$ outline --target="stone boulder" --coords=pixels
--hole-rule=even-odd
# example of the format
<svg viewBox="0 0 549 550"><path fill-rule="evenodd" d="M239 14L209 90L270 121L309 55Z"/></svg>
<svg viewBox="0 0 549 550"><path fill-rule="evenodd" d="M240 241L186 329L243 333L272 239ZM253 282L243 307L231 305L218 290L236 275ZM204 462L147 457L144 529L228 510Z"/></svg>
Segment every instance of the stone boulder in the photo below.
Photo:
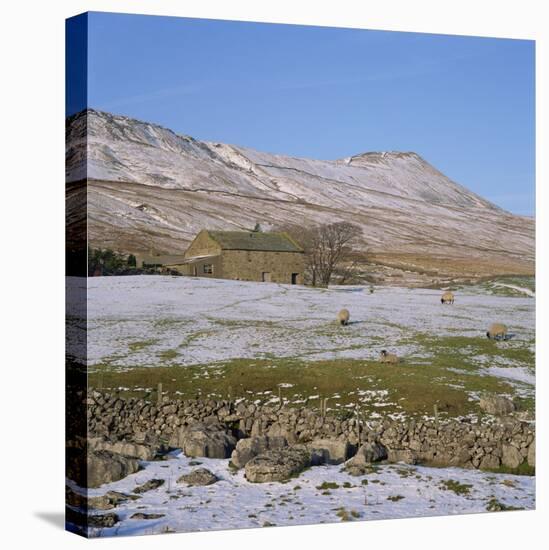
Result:
<svg viewBox="0 0 549 550"><path fill-rule="evenodd" d="M289 445L286 438L277 436L273 437L267 436L255 436L239 440L234 450L231 455L231 461L232 465L239 469L245 466L247 462L248 462L256 456L270 450L280 449Z"/></svg>
<svg viewBox="0 0 549 550"><path fill-rule="evenodd" d="M315 439L307 445L311 452L312 465L331 464L341 464L350 458L353 454L356 448L346 439Z"/></svg>
<svg viewBox="0 0 549 550"><path fill-rule="evenodd" d="M187 474L182 475L177 481L177 483L185 483L191 486L205 486L210 485L215 483L219 480L212 472L205 468L198 468Z"/></svg>
<svg viewBox="0 0 549 550"><path fill-rule="evenodd" d="M73 509L69 507L66 507L65 514L65 522L70 526L74 526L76 532L83 533L89 536L92 529L101 529L114 527L120 520L119 516L114 513L100 514L84 512ZM73 530L71 527L69 530Z"/></svg>
<svg viewBox="0 0 549 550"><path fill-rule="evenodd" d="M82 508L86 510L90 509L99 510L109 510L117 506L122 503L139 498L137 495L130 495L115 491L108 491L105 495L89 496L73 491L70 487L66 486L66 504L67 504L75 508Z"/></svg>
<svg viewBox="0 0 549 550"><path fill-rule="evenodd" d="M274 422L269 428L266 435L271 438L282 438L291 444L296 443L297 439L296 435L294 431L284 426L277 422Z"/></svg>
<svg viewBox="0 0 549 550"><path fill-rule="evenodd" d="M138 512L131 515L129 519L144 520L150 520L159 519L166 516L164 515L166 514L158 513L148 513Z"/></svg>
<svg viewBox="0 0 549 550"><path fill-rule="evenodd" d="M159 488L161 486L165 484L165 480L161 479L151 479L143 484L138 486L133 489L133 493L140 494Z"/></svg>
<svg viewBox="0 0 549 550"><path fill-rule="evenodd" d="M530 445L528 449L527 461L529 466L531 467L535 467L535 438Z"/></svg>
<svg viewBox="0 0 549 550"><path fill-rule="evenodd" d="M140 469L139 463L138 459L125 457L109 451L102 451L93 451L88 454L87 469L87 487L93 488L122 479L127 476L136 472Z"/></svg>
<svg viewBox="0 0 549 550"><path fill-rule="evenodd" d="M114 442L101 438L90 438L88 443L90 450L95 451L103 450L118 454L126 457L135 458L146 461L150 461L153 460L156 454L156 449L144 444L130 442L123 440Z"/></svg>
<svg viewBox="0 0 549 550"><path fill-rule="evenodd" d="M522 464L523 458L520 452L517 448L512 445L508 445L504 444L502 447L502 457L501 459L503 466L513 469L518 468Z"/></svg>
<svg viewBox="0 0 549 550"><path fill-rule="evenodd" d="M368 468L372 463L381 461L387 459L387 449L381 444L377 442L369 442L360 446L355 456L346 462L345 467L346 471L352 475L362 475L367 472Z"/></svg>
<svg viewBox="0 0 549 550"><path fill-rule="evenodd" d="M387 448L387 458L388 462L395 463L401 462L414 465L418 463L419 459L417 455L414 451L407 449L395 449Z"/></svg>
<svg viewBox="0 0 549 550"><path fill-rule="evenodd" d="M358 450L354 458L353 459L358 461L362 463L368 464L381 461L387 459L387 450L385 446L378 442L369 442L362 445Z"/></svg>
<svg viewBox="0 0 549 550"><path fill-rule="evenodd" d="M481 458L479 469L484 470L494 470L499 468L501 464L500 458L492 454L488 454Z"/></svg>
<svg viewBox="0 0 549 550"><path fill-rule="evenodd" d="M232 434L228 433L222 425L214 423L206 424L200 423L196 423L189 426L183 427L176 432L172 437L170 441L170 446L182 449L185 455L190 457L225 458L229 458L236 445L236 439Z"/></svg>
<svg viewBox="0 0 549 550"><path fill-rule="evenodd" d="M296 476L311 465L311 460L310 453L307 449L300 447L287 447L285 448L268 451L253 458L245 466L245 476L248 481L256 483L271 482L282 482Z"/></svg>
<svg viewBox="0 0 549 550"><path fill-rule="evenodd" d="M445 465L459 467L469 467L473 464L471 464L472 453L470 448L466 446L461 446L449 452L442 453L442 458L446 458L441 465ZM440 460L438 452L434 461Z"/></svg>
<svg viewBox="0 0 549 550"><path fill-rule="evenodd" d="M494 395L485 395L481 397L479 404L480 408L487 413L499 416L507 415L515 411L516 407L511 399L502 396Z"/></svg>

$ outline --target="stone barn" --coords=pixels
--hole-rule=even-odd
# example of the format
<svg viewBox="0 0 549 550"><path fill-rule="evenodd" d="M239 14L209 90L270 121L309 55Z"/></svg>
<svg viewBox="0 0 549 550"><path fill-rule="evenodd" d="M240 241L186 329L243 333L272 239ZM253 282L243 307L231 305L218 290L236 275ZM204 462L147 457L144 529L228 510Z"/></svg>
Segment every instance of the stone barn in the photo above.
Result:
<svg viewBox="0 0 549 550"><path fill-rule="evenodd" d="M195 238L185 253L182 264L166 266L177 270L185 275L249 281L273 282L291 284L303 284L304 264L304 251L287 233L251 231L219 231L203 230Z"/></svg>

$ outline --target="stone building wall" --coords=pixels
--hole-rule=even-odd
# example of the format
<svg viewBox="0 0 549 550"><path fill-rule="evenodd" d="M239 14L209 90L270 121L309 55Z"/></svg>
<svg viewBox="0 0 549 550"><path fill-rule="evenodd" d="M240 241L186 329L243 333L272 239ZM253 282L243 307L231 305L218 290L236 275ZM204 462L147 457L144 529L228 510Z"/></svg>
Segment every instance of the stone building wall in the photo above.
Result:
<svg viewBox="0 0 549 550"><path fill-rule="evenodd" d="M269 274L266 278L272 282L288 284L292 283L292 272L297 274L296 284L303 284L304 262L303 253L291 252L255 251L233 250L224 250L222 254L222 278L249 281L263 281L263 273Z"/></svg>
<svg viewBox="0 0 549 550"><path fill-rule="evenodd" d="M196 237L184 254L185 258L189 258L197 256L220 254L221 250L220 245L211 238L206 231L201 231Z"/></svg>
<svg viewBox="0 0 549 550"><path fill-rule="evenodd" d="M214 278L222 278L222 260L221 256L213 256L211 257L203 258L192 263L180 265L174 264L175 265L165 266L177 271L183 275Z"/></svg>

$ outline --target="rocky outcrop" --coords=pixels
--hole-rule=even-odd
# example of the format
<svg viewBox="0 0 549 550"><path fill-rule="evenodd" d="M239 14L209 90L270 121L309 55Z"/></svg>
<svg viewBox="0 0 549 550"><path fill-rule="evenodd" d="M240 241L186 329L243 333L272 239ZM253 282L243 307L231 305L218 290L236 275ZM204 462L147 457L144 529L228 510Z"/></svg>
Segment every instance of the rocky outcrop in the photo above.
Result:
<svg viewBox="0 0 549 550"><path fill-rule="evenodd" d="M127 495L127 494L115 491L109 491L103 495L95 496L89 496L73 491L70 487L66 486L66 504L67 504L75 508L102 510L108 510L114 508L120 504L129 500L134 500L140 498L138 495Z"/></svg>
<svg viewBox="0 0 549 550"><path fill-rule="evenodd" d="M357 448L346 439L330 439L324 438L322 439L315 439L306 446L310 449L312 454L311 459L313 465L328 464L340 464L344 462L352 456Z"/></svg>
<svg viewBox="0 0 549 550"><path fill-rule="evenodd" d="M160 479L151 479L143 484L138 486L133 489L133 493L140 494L156 489L164 484L166 480Z"/></svg>
<svg viewBox="0 0 549 550"><path fill-rule="evenodd" d="M89 438L88 443L90 450L104 450L127 457L141 459L139 460L149 461L153 460L156 455L157 449L147 445L123 440L119 441L110 441L103 438Z"/></svg>
<svg viewBox="0 0 549 550"><path fill-rule="evenodd" d="M114 527L120 520L119 516L115 513L99 514L92 514L80 511L67 506L65 512L65 521L69 530L84 534L88 537L92 530Z"/></svg>
<svg viewBox="0 0 549 550"><path fill-rule="evenodd" d="M185 483L190 486L204 486L213 484L217 482L218 478L212 472L205 468L198 468L187 474L182 475L177 481L177 483Z"/></svg>
<svg viewBox="0 0 549 550"><path fill-rule="evenodd" d="M129 517L132 519L141 520L150 520L159 519L165 516L165 514L155 513L148 513L138 512L133 514Z"/></svg>
<svg viewBox="0 0 549 550"><path fill-rule="evenodd" d="M299 447L288 447L286 448L268 451L255 457L248 462L245 467L245 476L248 481L256 483L271 482L282 482L296 476L311 465L311 461L310 452L304 448Z"/></svg>
<svg viewBox="0 0 549 550"><path fill-rule="evenodd" d="M417 454L414 450L408 449L399 449L389 448L388 451L387 459L389 462L396 463L402 462L408 464L417 464L419 461Z"/></svg>
<svg viewBox="0 0 549 550"><path fill-rule="evenodd" d="M197 423L190 426L183 427L178 430L170 440L170 446L181 448L186 455L192 457L225 458L230 457L232 452L236 445L236 439L232 434L228 433L224 427L217 423L207 424Z"/></svg>
<svg viewBox="0 0 549 550"><path fill-rule="evenodd" d="M493 470L498 469L501 465L501 461L499 457L492 454L488 454L483 456L479 465L479 468L485 470Z"/></svg>
<svg viewBox="0 0 549 550"><path fill-rule="evenodd" d="M373 463L387 459L388 455L387 450L384 446L377 442L367 442L359 447L355 455L351 459L346 462L345 467L346 471L352 475L364 475L367 471L369 466Z"/></svg>
<svg viewBox="0 0 549 550"><path fill-rule="evenodd" d="M138 471L140 467L137 459L129 458L107 451L94 451L88 454L87 483L88 487L93 488L122 479L127 476Z"/></svg>
<svg viewBox="0 0 549 550"><path fill-rule="evenodd" d="M511 469L516 469L523 463L524 459L518 448L512 445L508 444L504 444L502 447L502 456L501 461L504 466Z"/></svg>
<svg viewBox="0 0 549 550"><path fill-rule="evenodd" d="M243 467L252 459L256 456L270 450L280 449L289 445L285 437L279 436L270 437L268 436L254 436L239 440L231 455L231 462L233 466L239 469Z"/></svg>

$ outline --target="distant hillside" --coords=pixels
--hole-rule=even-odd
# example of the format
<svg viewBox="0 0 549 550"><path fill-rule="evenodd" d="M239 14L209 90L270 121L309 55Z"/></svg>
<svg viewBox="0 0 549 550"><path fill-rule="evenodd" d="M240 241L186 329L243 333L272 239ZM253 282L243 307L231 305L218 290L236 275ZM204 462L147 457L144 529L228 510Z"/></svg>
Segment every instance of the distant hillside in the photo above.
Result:
<svg viewBox="0 0 549 550"><path fill-rule="evenodd" d="M67 181L76 183L88 178L88 236L93 247L108 247L127 252L181 253L200 229L249 229L259 222L264 228L290 222L305 225L347 220L363 227L363 247L376 262L399 270L469 276L484 276L492 274L534 274L534 220L509 213L451 180L414 152L386 152L366 153L338 160L317 160L280 156L231 145L198 141L157 125L90 109L67 119Z"/></svg>

